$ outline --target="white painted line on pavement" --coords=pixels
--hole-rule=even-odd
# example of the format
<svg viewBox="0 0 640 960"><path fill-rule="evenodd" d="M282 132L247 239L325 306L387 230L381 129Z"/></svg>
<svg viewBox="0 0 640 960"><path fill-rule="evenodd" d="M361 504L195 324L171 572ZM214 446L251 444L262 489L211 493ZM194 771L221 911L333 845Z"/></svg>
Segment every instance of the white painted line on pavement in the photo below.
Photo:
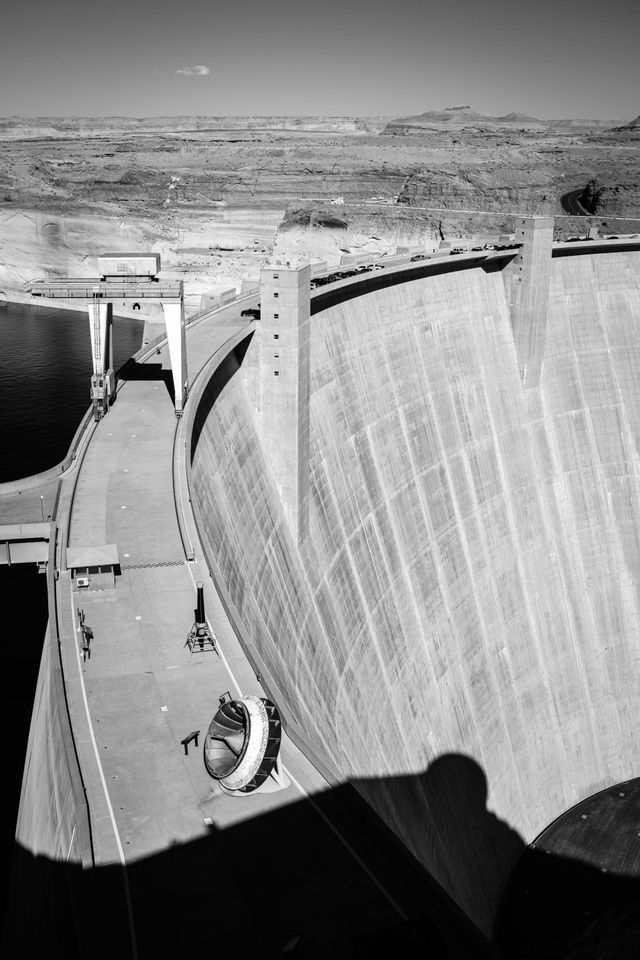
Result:
<svg viewBox="0 0 640 960"><path fill-rule="evenodd" d="M239 698L242 696L242 691L238 682L233 673L219 643L216 637L216 647L224 666L232 680ZM187 564L187 569L192 580L193 585L197 592L196 581L193 574L191 566ZM215 635L215 632L207 617L206 622L212 634Z"/></svg>
<svg viewBox="0 0 640 960"><path fill-rule="evenodd" d="M67 853L66 860L68 862L70 858L71 852L75 838L76 833L77 829L77 824L74 825L71 838Z"/></svg>

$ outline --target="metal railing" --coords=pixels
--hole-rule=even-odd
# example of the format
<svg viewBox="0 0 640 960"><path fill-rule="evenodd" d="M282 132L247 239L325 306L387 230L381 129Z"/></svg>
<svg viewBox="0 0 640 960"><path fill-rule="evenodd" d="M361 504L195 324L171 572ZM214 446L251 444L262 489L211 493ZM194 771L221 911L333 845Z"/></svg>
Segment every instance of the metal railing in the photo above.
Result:
<svg viewBox="0 0 640 960"><path fill-rule="evenodd" d="M146 281L136 278L137 282L112 281L89 278L75 279L71 277L31 281L27 288L33 297L95 300L95 298L109 300L143 299L162 300L166 299L179 300L183 298L183 282L165 283Z"/></svg>

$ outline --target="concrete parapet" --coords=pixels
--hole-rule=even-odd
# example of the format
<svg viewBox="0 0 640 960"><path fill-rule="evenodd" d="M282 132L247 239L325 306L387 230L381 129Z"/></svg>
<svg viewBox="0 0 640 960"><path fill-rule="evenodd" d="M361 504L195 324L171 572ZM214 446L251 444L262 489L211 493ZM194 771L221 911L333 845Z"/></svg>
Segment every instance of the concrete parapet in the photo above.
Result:
<svg viewBox="0 0 640 960"><path fill-rule="evenodd" d="M511 290L510 302L511 310L511 320L520 373L525 387L539 386L544 353L554 221L552 217L519 218L516 225L515 241L522 245L510 268Z"/></svg>

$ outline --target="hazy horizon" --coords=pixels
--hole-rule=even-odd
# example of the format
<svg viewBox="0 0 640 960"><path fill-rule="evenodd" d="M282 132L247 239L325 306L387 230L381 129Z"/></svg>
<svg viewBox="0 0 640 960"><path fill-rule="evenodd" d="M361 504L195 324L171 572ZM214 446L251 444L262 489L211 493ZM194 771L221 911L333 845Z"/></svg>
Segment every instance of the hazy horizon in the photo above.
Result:
<svg viewBox="0 0 640 960"><path fill-rule="evenodd" d="M589 118L627 122L640 115L640 65L636 47L640 28L640 7L625 0L611 0L606 6L593 0L509 0L456 0L430 7L416 0L399 0L394 5L356 0L347 5L334 0L303 9L291 0L275 0L267 7L254 0L239 0L219 7L203 0L184 0L180 5L164 0L113 1L99 11L84 0L5 0L2 17L6 43L1 65L0 116L44 117L305 116L394 117L411 115L464 103L481 113L496 117L518 111L540 119Z"/></svg>
<svg viewBox="0 0 640 960"><path fill-rule="evenodd" d="M264 113L211 113L207 114L191 113L155 113L141 114L127 113L25 114L0 114L2 120L20 119L29 120L77 120L83 119L104 120L115 119L137 120L174 119L198 119L269 118L298 119L302 118L369 120L381 119L386 120L420 115L430 112L442 112L449 109L456 109L457 105L448 104L441 106L430 106L411 112L390 114L338 113L288 113L284 112ZM638 115L629 117L615 116L597 116L593 114L572 115L559 113L552 117L534 116L516 106L499 114L493 114L470 105L472 111L480 115L498 118L514 113L525 115L543 122L550 122L564 120L591 120L627 123L636 119Z"/></svg>

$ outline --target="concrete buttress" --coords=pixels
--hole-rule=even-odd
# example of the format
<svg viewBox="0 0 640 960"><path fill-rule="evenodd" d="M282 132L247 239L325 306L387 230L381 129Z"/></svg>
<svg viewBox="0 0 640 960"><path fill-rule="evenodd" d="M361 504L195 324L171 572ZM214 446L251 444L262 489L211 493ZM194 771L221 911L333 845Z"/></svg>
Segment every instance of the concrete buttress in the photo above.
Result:
<svg viewBox="0 0 640 960"><path fill-rule="evenodd" d="M511 321L519 368L523 384L527 388L539 385L545 346L546 327L554 221L552 217L520 218L516 224L516 240L522 244L520 250L511 267Z"/></svg>
<svg viewBox="0 0 640 960"><path fill-rule="evenodd" d="M275 264L261 270L261 317L257 322L252 347L251 365L256 367L256 376L251 378L248 385L264 445L272 467L277 487L291 531L298 542L304 541L308 528L309 450L310 293L310 268L308 264L296 267Z"/></svg>

